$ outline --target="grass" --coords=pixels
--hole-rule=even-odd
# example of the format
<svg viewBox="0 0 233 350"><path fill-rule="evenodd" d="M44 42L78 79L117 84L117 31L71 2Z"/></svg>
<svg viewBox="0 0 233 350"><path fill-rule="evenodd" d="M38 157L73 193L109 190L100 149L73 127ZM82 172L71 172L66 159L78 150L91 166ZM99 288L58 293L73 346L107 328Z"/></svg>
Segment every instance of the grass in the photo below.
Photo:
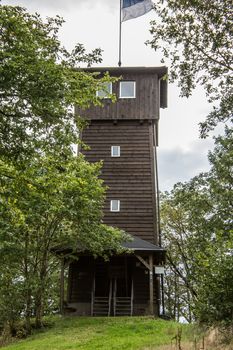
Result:
<svg viewBox="0 0 233 350"><path fill-rule="evenodd" d="M71 317L63 318L55 317L52 319L53 325L51 328L46 328L42 331L36 332L27 339L18 341L7 346L2 347L1 350L101 350L132 350L155 349L159 346L171 344L171 340L177 332L178 327L182 327L183 339L189 339L191 332L191 326L187 325L180 325L174 322L146 317L128 317L106 318Z"/></svg>

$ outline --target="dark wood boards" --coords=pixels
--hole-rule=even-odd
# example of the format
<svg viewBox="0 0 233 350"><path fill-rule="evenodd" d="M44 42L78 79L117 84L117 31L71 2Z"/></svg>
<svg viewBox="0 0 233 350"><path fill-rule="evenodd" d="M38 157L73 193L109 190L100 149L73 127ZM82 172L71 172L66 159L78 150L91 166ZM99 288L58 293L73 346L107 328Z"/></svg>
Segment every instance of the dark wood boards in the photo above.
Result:
<svg viewBox="0 0 233 350"><path fill-rule="evenodd" d="M74 303L84 304L86 308L86 315L91 314L91 308L87 306L92 302L91 294L93 286L93 279L95 282L95 297L103 302L108 299L111 306L110 311L112 310L111 314L114 314L113 310L114 300L116 298L124 300L124 298L128 298L129 302L132 295L132 284L133 286L133 302L134 315L138 315L153 314L152 303L154 305L158 297L155 280L151 280L148 268L138 261L137 257L133 256L111 256L107 262L101 258L97 258L81 256L78 261L73 261L69 267L69 279L70 291L68 299L68 304L74 307Z"/></svg>
<svg viewBox="0 0 233 350"><path fill-rule="evenodd" d="M92 106L84 111L76 107L75 112L85 118L90 124L80 135L83 142L88 145L91 149L79 149L90 162L104 162L100 176L106 186L106 198L103 210L103 222L108 225L120 228L128 233L158 245L159 241L159 212L157 184L156 149L158 142L158 130L159 110L167 106L167 81L162 79L167 73L167 67L115 67L109 68L88 68L87 71L95 73L99 71L101 77L107 70L111 76L121 77L122 81L136 81L136 98L120 98L119 94L120 86L120 81L113 84L113 92L116 96L116 103L112 103L109 99L103 99L103 106ZM153 265L161 262L164 253L153 253L142 250L139 254L139 258L132 254L128 255L111 256L107 262L100 258L95 259L90 256L79 256L79 261L73 261L69 267L68 290L68 303L76 306L79 314L103 314L103 308L106 315L128 314L141 315L159 313L159 303L160 293L158 279L154 277ZM120 211L112 212L110 208L111 200L120 200ZM120 146L120 157L111 157L111 146ZM101 310L97 308L101 305Z"/></svg>
<svg viewBox="0 0 233 350"><path fill-rule="evenodd" d="M78 261L75 261L69 265L68 291L67 299L68 303L83 302L91 302L91 296L93 281L94 267L94 262L93 258L89 257L80 257Z"/></svg>
<svg viewBox="0 0 233 350"><path fill-rule="evenodd" d="M97 120L91 122L88 128L85 129L82 134L82 139L91 149L82 151L88 161L94 162L103 161L103 166L101 176L107 189L103 220L106 224L120 228L131 234L152 242L157 243L155 198L154 159L153 153L154 141L154 123L149 121L145 121L141 123L137 120L118 121L115 125L112 120L106 121ZM120 212L110 212L110 201L115 199L120 201ZM111 157L111 146L120 146L120 157Z"/></svg>
<svg viewBox="0 0 233 350"><path fill-rule="evenodd" d="M122 80L135 81L136 83L136 98L120 98L119 96L120 82L113 83L112 92L116 95L117 99L115 103L112 103L110 99L103 99L103 107L99 106L92 106L86 110L82 110L76 106L76 114L92 120L107 120L111 119L126 120L132 119L147 120L152 120L159 119L160 101L160 81L157 73L148 73L138 71L140 72L125 72ZM113 76L120 77L121 73L114 72Z"/></svg>

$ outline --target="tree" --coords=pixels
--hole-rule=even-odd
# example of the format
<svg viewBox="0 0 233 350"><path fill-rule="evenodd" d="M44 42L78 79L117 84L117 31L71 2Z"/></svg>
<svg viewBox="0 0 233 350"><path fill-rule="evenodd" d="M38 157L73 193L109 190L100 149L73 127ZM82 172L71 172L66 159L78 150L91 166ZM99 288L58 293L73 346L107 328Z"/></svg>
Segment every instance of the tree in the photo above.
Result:
<svg viewBox="0 0 233 350"><path fill-rule="evenodd" d="M168 272L166 287L166 297L169 302L169 309L174 318L179 314L191 321L194 317L200 321L212 323L218 321L232 322L233 298L233 269L232 240L233 226L231 215L233 208L232 196L233 188L232 159L233 146L231 129L226 128L226 134L215 139L215 149L209 153L209 159L212 166L208 173L198 175L187 183L175 185L171 193L166 193L162 198L161 214L163 231L167 248Z"/></svg>
<svg viewBox="0 0 233 350"><path fill-rule="evenodd" d="M198 85L202 85L206 93L209 102L214 104L213 110L209 114L204 122L200 124L201 136L206 137L211 130L220 122L232 121L233 91L233 84L232 75L233 67L232 44L232 2L229 0L213 0L209 1L197 0L157 0L154 9L157 15L155 20L151 22L151 27L150 31L153 37L148 43L155 50L161 49L165 59L169 59L170 65L170 78L171 82L178 81L178 84L181 89L181 96L185 97L189 97L194 89Z"/></svg>
<svg viewBox="0 0 233 350"><path fill-rule="evenodd" d="M76 253L82 247L96 255L109 254L113 251L121 251L120 244L125 237L121 231L101 224L105 189L102 185L102 181L98 177L100 169L100 164L89 164L81 157L74 156L61 162L61 158L47 157L43 156L32 159L23 172L14 167L6 169L1 169L4 174L1 179L1 197L0 210L2 214L0 221L0 237L1 267L0 280L4 282L1 286L5 291L6 281L11 290L22 292L23 303L19 304L18 312L26 315L27 324L30 329L30 319L33 310L36 317L36 324L40 327L43 314L44 305L49 292L49 282L53 272L57 267L57 261L51 252L52 248L57 246L68 247L70 251L67 255Z"/></svg>
<svg viewBox="0 0 233 350"><path fill-rule="evenodd" d="M210 208L208 191L204 189L202 178L196 178L188 183L178 183L170 193L166 193L162 196L161 215L161 222L164 239L164 243L167 249L167 258L168 266L165 289L166 299L169 301L171 316L179 321L180 317L184 318L189 322L194 319L194 305L197 298L197 287L199 278L201 263L197 252L205 251L210 241L210 235L209 225L206 219L210 212Z"/></svg>
<svg viewBox="0 0 233 350"><path fill-rule="evenodd" d="M11 160L19 160L23 157L27 157L41 148L56 152L68 152L72 143L77 143L78 135L77 126L77 119L73 112L73 104L83 108L88 107L91 103L100 104L100 100L96 96L96 92L105 80L109 80L108 74L101 79L97 74L91 74L79 69L80 64L90 65L101 61L101 49L96 49L88 55L82 45L78 44L71 53L61 46L57 36L58 31L64 21L60 17L48 18L47 22L43 22L39 14L28 14L24 8L0 5L0 78L0 155L11 158Z"/></svg>
<svg viewBox="0 0 233 350"><path fill-rule="evenodd" d="M82 155L74 155L73 144L80 143L79 134L85 122L73 114L73 104L83 108L92 104L101 104L101 100L96 95L96 91L103 87L104 82L112 80L107 74L101 78L95 73L88 73L79 68L80 64L92 64L101 60L101 50L97 49L88 55L82 45L77 45L71 53L61 46L57 34L63 20L58 17L43 22L39 14L28 14L25 9L18 7L0 6L0 76L0 213L0 323L8 322L12 326L15 320L25 316L28 333L30 329L30 316L36 316L36 324L40 326L46 304L51 303L50 288L51 277L58 272L58 261L50 252L54 246L68 247L71 255L81 246L96 255L105 255L115 251L121 251L121 241L127 238L122 231L102 224L102 208L105 196L105 187L98 177L102 164L88 164Z"/></svg>

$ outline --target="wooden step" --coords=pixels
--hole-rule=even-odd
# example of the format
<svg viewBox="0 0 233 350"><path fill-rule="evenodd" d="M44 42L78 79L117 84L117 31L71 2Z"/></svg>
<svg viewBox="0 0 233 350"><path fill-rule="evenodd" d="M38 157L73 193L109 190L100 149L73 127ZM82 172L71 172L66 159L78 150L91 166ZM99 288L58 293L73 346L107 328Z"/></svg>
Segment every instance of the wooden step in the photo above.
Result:
<svg viewBox="0 0 233 350"><path fill-rule="evenodd" d="M93 315L96 316L108 316L109 310L109 298L107 297L95 297L93 305Z"/></svg>
<svg viewBox="0 0 233 350"><path fill-rule="evenodd" d="M117 297L115 301L115 316L130 316L131 314L131 298L129 297Z"/></svg>

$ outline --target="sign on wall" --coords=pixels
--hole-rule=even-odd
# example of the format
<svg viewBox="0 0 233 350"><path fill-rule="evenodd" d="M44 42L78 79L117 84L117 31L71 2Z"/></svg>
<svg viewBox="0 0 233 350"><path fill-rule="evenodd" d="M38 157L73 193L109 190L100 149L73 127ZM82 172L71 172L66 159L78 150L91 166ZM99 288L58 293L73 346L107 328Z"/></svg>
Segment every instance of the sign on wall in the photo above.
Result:
<svg viewBox="0 0 233 350"><path fill-rule="evenodd" d="M155 274L164 274L164 267L162 266L154 266L155 272Z"/></svg>

